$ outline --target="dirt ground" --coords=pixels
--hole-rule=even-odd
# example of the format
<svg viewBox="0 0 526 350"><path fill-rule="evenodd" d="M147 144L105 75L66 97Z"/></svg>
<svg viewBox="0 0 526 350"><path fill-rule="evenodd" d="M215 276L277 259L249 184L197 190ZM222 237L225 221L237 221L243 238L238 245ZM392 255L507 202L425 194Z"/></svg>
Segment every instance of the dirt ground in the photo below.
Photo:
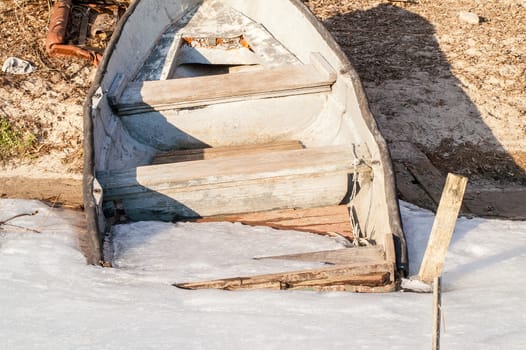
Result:
<svg viewBox="0 0 526 350"><path fill-rule="evenodd" d="M404 1L342 0L303 0L331 32L351 61L361 78L373 112L384 136L393 149L402 143L407 143L426 156L440 173L455 172L469 176L472 183L485 188L518 188L524 190L526 177L526 0L483 1L479 0ZM10 56L16 56L32 62L38 68L33 74L19 76L0 73L0 116L33 132L39 141L28 157L1 160L0 179L18 176L26 178L57 178L80 179L82 167L82 105L95 70L89 63L79 60L49 58L45 53L44 44L50 12L50 3L46 0L3 0L0 4L0 63ZM479 23L473 24L463 21L459 15L463 10L478 15ZM16 196L15 186L0 185L0 194ZM395 158L395 163L405 164L403 160Z"/></svg>

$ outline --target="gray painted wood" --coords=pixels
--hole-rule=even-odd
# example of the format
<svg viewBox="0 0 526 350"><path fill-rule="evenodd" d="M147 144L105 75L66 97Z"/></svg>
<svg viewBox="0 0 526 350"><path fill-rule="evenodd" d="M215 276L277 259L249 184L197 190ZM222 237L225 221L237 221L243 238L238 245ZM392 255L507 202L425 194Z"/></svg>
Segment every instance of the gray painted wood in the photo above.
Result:
<svg viewBox="0 0 526 350"><path fill-rule="evenodd" d="M372 247L348 248L335 250L301 253L276 256L256 257L256 260L270 259L303 261L310 262L316 262L337 265L356 263L382 263L385 259L383 248L380 246L370 246Z"/></svg>
<svg viewBox="0 0 526 350"><path fill-rule="evenodd" d="M157 211L165 219L172 217L194 217L262 211L283 208L301 208L316 207L339 204L348 193L348 174L352 172L354 159L344 147L338 146L274 152L245 156L145 166L125 170L98 172L97 177L103 188L105 200L122 200L129 215L138 218ZM360 171L370 171L368 165L359 165Z"/></svg>
<svg viewBox="0 0 526 350"><path fill-rule="evenodd" d="M135 82L129 83L115 107L122 114L131 114L157 110L194 107L204 105L222 103L250 98L263 98L284 96L309 93L316 93L330 91L330 86L335 82L336 76L334 72L322 71L313 65L291 66L245 72L240 72L214 76L206 76L155 81Z"/></svg>

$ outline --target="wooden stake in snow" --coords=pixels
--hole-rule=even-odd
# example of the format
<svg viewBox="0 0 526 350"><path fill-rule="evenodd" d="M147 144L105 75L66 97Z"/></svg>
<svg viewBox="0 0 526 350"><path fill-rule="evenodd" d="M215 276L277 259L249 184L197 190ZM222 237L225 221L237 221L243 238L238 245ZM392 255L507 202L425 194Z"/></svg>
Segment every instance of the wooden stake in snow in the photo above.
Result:
<svg viewBox="0 0 526 350"><path fill-rule="evenodd" d="M433 284L434 297L433 312L433 331L432 346L432 350L440 350L440 338L441 326L440 328L441 320L441 277L435 277Z"/></svg>
<svg viewBox="0 0 526 350"><path fill-rule="evenodd" d="M429 240L420 269L418 276L420 280L427 283L431 283L435 277L441 276L443 265L461 206L468 179L465 177L449 173L448 175L431 232Z"/></svg>

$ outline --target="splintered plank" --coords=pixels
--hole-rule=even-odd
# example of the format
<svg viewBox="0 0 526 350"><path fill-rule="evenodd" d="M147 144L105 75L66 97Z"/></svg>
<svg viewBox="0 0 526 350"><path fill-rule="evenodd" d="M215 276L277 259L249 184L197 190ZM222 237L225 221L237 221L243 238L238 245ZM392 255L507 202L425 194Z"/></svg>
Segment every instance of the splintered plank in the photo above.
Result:
<svg viewBox="0 0 526 350"><path fill-rule="evenodd" d="M220 216L207 217L197 220L199 222L214 222L218 221L237 222L253 226L267 226L277 229L292 230L322 234L331 234L335 233L352 239L352 232L350 224L349 211L346 205L335 205L333 206L303 209L295 209L277 210L262 212Z"/></svg>
<svg viewBox="0 0 526 350"><path fill-rule="evenodd" d="M178 150L158 153L152 161L152 164L158 164L173 163L189 161L214 159L223 158L234 156L242 156L262 153L267 152L300 149L304 148L300 141L280 141L272 143L247 145L231 146L183 150Z"/></svg>
<svg viewBox="0 0 526 350"><path fill-rule="evenodd" d="M391 276L394 272L393 264L382 263L378 264L350 264L324 268L259 275L247 277L239 277L187 283L175 283L174 286L185 289L218 289L231 290L254 289L313 289L334 286L358 286L377 287L386 286L391 283Z"/></svg>
<svg viewBox="0 0 526 350"><path fill-rule="evenodd" d="M379 246L373 246L371 247L356 247L333 250L312 252L293 254L275 256L255 257L256 260L272 259L281 260L289 260L309 262L316 262L334 265L341 265L357 263L382 263L385 259L383 247Z"/></svg>
<svg viewBox="0 0 526 350"><path fill-rule="evenodd" d="M238 72L216 76L202 76L198 77L136 82L129 83L115 106L120 114L131 114L157 110L192 107L211 104L238 101L250 98L267 98L309 93L329 92L336 79L336 74L331 68L321 69L320 66L327 66L327 64L318 64L294 65L246 72Z"/></svg>

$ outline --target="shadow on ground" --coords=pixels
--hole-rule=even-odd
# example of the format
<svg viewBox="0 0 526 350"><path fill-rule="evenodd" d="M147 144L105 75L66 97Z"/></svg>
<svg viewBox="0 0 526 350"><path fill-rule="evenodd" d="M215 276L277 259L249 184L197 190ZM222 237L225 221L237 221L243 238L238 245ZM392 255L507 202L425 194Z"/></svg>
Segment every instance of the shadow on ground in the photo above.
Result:
<svg viewBox="0 0 526 350"><path fill-rule="evenodd" d="M485 124L477 107L464 92L461 82L455 77L449 64L436 39L434 26L424 18L406 9L388 4L381 4L373 8L363 11L356 11L328 18L324 22L349 58L360 76L369 99L371 109L390 148L397 177L397 183L400 197L425 208L436 209L447 172L453 172L469 177L470 185L465 200L465 212L483 216L503 217L519 219L526 219L526 172L503 147L490 128Z"/></svg>

